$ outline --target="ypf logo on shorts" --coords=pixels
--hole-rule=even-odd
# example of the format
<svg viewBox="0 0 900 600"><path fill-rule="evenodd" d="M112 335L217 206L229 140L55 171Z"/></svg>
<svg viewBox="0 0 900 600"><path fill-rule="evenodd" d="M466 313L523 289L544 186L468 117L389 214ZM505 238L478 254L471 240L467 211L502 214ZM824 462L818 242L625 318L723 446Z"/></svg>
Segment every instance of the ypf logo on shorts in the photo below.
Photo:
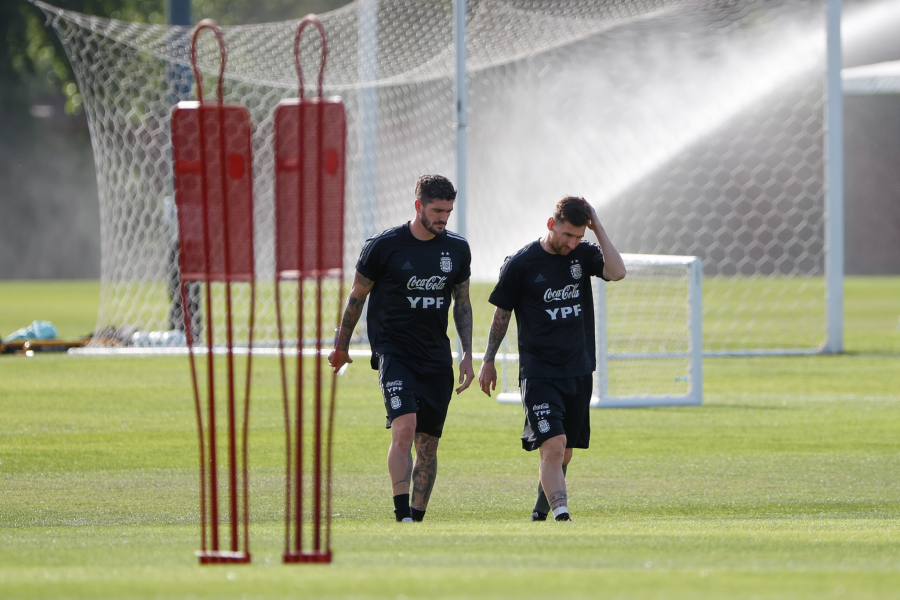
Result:
<svg viewBox="0 0 900 600"><path fill-rule="evenodd" d="M391 408L395 410L400 408L401 406L401 401L399 397L398 396L394 396L390 398L390 402Z"/></svg>
<svg viewBox="0 0 900 600"><path fill-rule="evenodd" d="M535 405L532 410L536 417L547 416L551 414L550 407L548 403L542 403L544 404Z"/></svg>
<svg viewBox="0 0 900 600"><path fill-rule="evenodd" d="M550 426L548 422L546 420L542 419L538 421L538 428L539 432L543 434L548 432L550 430Z"/></svg>

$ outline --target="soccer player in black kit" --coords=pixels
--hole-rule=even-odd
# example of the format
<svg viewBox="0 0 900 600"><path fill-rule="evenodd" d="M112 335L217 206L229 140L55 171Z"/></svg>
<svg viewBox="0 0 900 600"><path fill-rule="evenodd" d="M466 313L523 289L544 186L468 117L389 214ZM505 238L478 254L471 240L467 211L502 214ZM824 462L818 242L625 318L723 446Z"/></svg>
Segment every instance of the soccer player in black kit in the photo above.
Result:
<svg viewBox="0 0 900 600"><path fill-rule="evenodd" d="M453 314L463 353L460 363L458 394L467 389L474 378L471 353L472 311L469 297L470 249L464 237L446 230L446 223L453 209L456 191L449 180L439 175L423 175L416 182L415 218L406 224L389 229L367 240L361 252L334 351L329 355L329 363L337 372L344 364L353 362L348 353L350 341L367 297L371 295L367 318L368 334L372 350L372 367L377 369L392 437L388 458L396 521L407 522L423 520L438 469L436 453L454 386L452 358L447 330L450 304L453 299ZM414 442L417 457L413 463L411 451ZM410 496L410 477L414 485Z"/></svg>
<svg viewBox="0 0 900 600"><path fill-rule="evenodd" d="M589 277L596 276L608 281L622 280L626 273L624 263L602 226L592 206L581 197L566 197L559 201L547 223L547 233L506 259L489 301L496 306L483 363L478 376L481 389L488 395L496 386L495 356L507 331L511 314L515 312L517 322L521 393L526 419L521 439L524 450L540 450L538 497L532 513L532 520L545 520L551 511L558 522L570 520L565 475L574 448L588 448L590 436L589 406L592 393L592 373L596 367L592 289ZM600 246L582 240L587 226L596 236Z"/></svg>

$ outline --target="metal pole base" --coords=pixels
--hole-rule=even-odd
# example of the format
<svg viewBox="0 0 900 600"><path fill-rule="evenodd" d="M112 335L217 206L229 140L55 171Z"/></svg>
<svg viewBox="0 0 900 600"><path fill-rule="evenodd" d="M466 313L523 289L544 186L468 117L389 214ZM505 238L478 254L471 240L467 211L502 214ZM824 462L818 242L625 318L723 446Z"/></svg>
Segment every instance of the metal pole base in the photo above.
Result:
<svg viewBox="0 0 900 600"><path fill-rule="evenodd" d="M312 552L288 553L289 552L283 553L283 563L332 563L332 554L330 550L327 550L322 552L310 551Z"/></svg>
<svg viewBox="0 0 900 600"><path fill-rule="evenodd" d="M237 563L248 564L252 561L249 553L238 551L197 551L196 554L199 558L200 564L233 564Z"/></svg>

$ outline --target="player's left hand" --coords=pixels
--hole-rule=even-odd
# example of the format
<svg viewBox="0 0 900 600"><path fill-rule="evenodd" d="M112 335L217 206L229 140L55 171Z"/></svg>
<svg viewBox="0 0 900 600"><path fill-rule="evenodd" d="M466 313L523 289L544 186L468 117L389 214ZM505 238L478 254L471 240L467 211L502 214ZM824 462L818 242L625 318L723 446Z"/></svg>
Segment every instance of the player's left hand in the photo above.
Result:
<svg viewBox="0 0 900 600"><path fill-rule="evenodd" d="M472 364L472 359L470 354L466 354L460 363L460 370L459 379L460 387L456 388L456 393L460 394L469 387L475 376Z"/></svg>

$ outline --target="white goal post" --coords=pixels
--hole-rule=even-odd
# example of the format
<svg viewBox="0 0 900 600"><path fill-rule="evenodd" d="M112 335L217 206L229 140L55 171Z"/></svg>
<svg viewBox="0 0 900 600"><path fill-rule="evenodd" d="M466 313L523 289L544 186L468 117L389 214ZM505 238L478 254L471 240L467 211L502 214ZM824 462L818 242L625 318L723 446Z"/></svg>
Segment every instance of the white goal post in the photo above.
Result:
<svg viewBox="0 0 900 600"><path fill-rule="evenodd" d="M597 369L594 374L594 393L591 404L592 408L614 408L689 405L702 405L702 269L699 257L685 256L622 254L629 274L622 281L609 283L593 278ZM516 404L521 402L518 386L518 356L508 351L516 345L504 339L504 350L497 359L500 374L498 402Z"/></svg>

